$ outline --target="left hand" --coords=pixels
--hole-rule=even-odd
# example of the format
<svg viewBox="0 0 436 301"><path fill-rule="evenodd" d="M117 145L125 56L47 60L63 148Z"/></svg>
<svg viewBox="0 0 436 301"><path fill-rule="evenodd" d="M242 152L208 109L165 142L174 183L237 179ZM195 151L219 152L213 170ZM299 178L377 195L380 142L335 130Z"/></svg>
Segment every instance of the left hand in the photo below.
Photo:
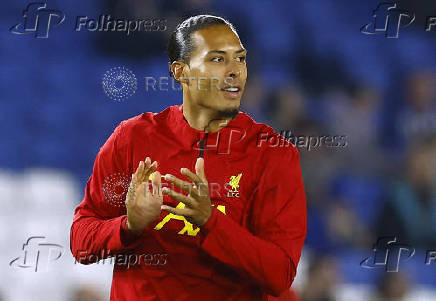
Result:
<svg viewBox="0 0 436 301"><path fill-rule="evenodd" d="M165 175L165 179L169 182L174 184L184 191L188 193L188 195L176 192L166 187L162 188L163 193L167 194L175 200L185 204L185 208L181 209L177 209L166 205L162 205L161 209L168 211L176 215L184 216L190 223L200 226L207 222L212 212L212 208L207 181L204 170L204 158L198 158L195 165L195 174L186 168L181 168L181 174L192 181L193 183L186 182L172 175L168 174Z"/></svg>

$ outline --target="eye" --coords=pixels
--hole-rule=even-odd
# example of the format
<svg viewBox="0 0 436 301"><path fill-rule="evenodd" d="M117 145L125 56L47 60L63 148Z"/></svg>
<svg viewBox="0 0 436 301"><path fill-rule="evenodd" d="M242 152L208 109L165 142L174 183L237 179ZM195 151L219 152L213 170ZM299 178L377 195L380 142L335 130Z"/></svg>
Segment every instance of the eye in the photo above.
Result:
<svg viewBox="0 0 436 301"><path fill-rule="evenodd" d="M221 57L213 57L211 60L211 61L216 62L220 62L224 59Z"/></svg>
<svg viewBox="0 0 436 301"><path fill-rule="evenodd" d="M245 62L246 60L246 56L241 56L236 59L240 62Z"/></svg>

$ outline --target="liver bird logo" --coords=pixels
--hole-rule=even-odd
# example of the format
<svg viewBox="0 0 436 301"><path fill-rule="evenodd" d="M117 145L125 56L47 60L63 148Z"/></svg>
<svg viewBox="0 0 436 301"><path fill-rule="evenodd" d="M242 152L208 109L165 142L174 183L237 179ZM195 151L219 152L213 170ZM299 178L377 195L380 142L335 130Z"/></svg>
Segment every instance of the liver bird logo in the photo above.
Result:
<svg viewBox="0 0 436 301"><path fill-rule="evenodd" d="M242 176L242 173L241 173L236 176L231 176L230 178L229 185L232 187L233 191L237 192L239 187L239 183Z"/></svg>

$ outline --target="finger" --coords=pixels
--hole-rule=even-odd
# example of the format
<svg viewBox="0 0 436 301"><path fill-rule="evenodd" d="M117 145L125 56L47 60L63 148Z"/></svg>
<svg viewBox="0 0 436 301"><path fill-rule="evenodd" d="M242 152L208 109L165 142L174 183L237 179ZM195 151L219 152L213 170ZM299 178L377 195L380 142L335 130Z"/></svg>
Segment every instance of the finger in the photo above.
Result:
<svg viewBox="0 0 436 301"><path fill-rule="evenodd" d="M180 193L178 193L168 188L169 187L165 187L162 189L163 193L164 193L168 195L175 200L183 203L187 206L193 208L197 205L197 201L191 197L186 196Z"/></svg>
<svg viewBox="0 0 436 301"><path fill-rule="evenodd" d="M145 175L146 171L149 169L151 161L149 157L145 157L147 158L143 161L144 168L141 171L140 177L141 183L146 180Z"/></svg>
<svg viewBox="0 0 436 301"><path fill-rule="evenodd" d="M181 168L181 174L188 178L189 179L198 187L202 181L199 176L190 171L189 169L185 168Z"/></svg>
<svg viewBox="0 0 436 301"><path fill-rule="evenodd" d="M143 170L144 170L145 166L143 161L140 161L138 165L138 167L135 173L134 179L135 177L135 183L137 184L141 183Z"/></svg>
<svg viewBox="0 0 436 301"><path fill-rule="evenodd" d="M130 183L133 184L131 183L136 183L136 178L137 180L136 176L136 172L133 174L132 174Z"/></svg>
<svg viewBox="0 0 436 301"><path fill-rule="evenodd" d="M194 212L192 209L186 208L179 209L175 208L165 205L161 205L161 209L164 210L165 210L176 215L185 216L185 217L189 217L193 216Z"/></svg>
<svg viewBox="0 0 436 301"><path fill-rule="evenodd" d="M203 183L207 183L207 181L204 169L204 159L202 158L197 158L197 160L195 166L196 175L201 179Z"/></svg>
<svg viewBox="0 0 436 301"><path fill-rule="evenodd" d="M165 176L165 180L169 181L169 182L174 184L181 189L189 194L193 193L196 194L197 192L196 190L191 183L184 181L170 174L166 174Z"/></svg>
<svg viewBox="0 0 436 301"><path fill-rule="evenodd" d="M144 176L144 180L142 181L148 181L150 179L150 175L157 170L158 162L156 161L154 161L145 172Z"/></svg>
<svg viewBox="0 0 436 301"><path fill-rule="evenodd" d="M137 179L135 183L138 184L139 184L147 180L146 176L151 164L151 160L149 157L145 157L147 158L143 161L140 161L138 169L136 173L136 179Z"/></svg>
<svg viewBox="0 0 436 301"><path fill-rule="evenodd" d="M144 161L144 168L141 173L141 181L145 181L146 179L146 173L149 169L151 164L151 160L150 157L146 157L146 159Z"/></svg>
<svg viewBox="0 0 436 301"><path fill-rule="evenodd" d="M146 160L140 162L140 166L142 166L143 167L139 170L136 183L139 184L147 180L146 175L147 177L147 173L150 168L151 162L150 157L148 157L144 159Z"/></svg>
<svg viewBox="0 0 436 301"><path fill-rule="evenodd" d="M154 171L152 175L152 186L153 190L152 194L156 196L161 196L162 187L161 182L161 175L159 171Z"/></svg>
<svg viewBox="0 0 436 301"><path fill-rule="evenodd" d="M196 196L200 197L204 196L208 196L208 184L206 183L199 183L199 186L197 187L195 187L196 192L197 192Z"/></svg>

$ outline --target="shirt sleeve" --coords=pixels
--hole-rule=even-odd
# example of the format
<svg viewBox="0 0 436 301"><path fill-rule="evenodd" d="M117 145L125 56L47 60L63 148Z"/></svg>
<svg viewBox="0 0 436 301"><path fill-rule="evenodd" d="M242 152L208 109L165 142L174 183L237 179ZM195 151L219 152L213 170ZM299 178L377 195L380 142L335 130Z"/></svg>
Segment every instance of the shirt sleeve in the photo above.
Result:
<svg viewBox="0 0 436 301"><path fill-rule="evenodd" d="M232 267L236 270L252 279L256 283L263 287L266 292L274 296L278 296L291 286L294 278L306 235L307 225L306 201L299 159L299 152L293 148L285 154L278 152L276 157L271 158L258 168L264 169L258 185L255 190L253 202L250 211L249 225L246 229L213 207L212 214L208 221L201 227L201 231L205 237L201 244L202 249L218 260Z"/></svg>
<svg viewBox="0 0 436 301"><path fill-rule="evenodd" d="M131 176L131 171L126 163L128 159L126 142L122 140L123 136L123 121L116 129L100 149L96 157L92 174L87 182L83 200L75 210L73 221L70 232L70 248L73 255L80 263L87 264L112 256L119 253L123 253L135 248L141 241L140 237L129 230L126 225L127 217L124 202Z"/></svg>

